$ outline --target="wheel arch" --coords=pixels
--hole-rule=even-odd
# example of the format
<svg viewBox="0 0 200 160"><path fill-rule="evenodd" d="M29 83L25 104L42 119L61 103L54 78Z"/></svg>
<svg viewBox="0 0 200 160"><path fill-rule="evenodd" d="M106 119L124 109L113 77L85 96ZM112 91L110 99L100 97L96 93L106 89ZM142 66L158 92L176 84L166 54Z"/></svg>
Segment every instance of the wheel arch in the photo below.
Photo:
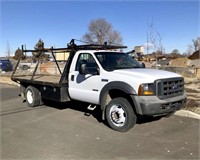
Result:
<svg viewBox="0 0 200 160"><path fill-rule="evenodd" d="M20 92L23 93L21 92L25 93L26 88L30 86L35 88L39 90L41 93L40 88L40 86L38 85L26 82L21 82L20 85Z"/></svg>
<svg viewBox="0 0 200 160"><path fill-rule="evenodd" d="M127 99L132 106L135 106L135 104L132 99L130 95L136 95L136 92L134 88L128 84L124 82L116 81L118 82L111 82L105 85L102 90L100 94L100 99L99 101L101 106L102 114L102 119L105 120L105 109L107 105L110 101L111 100L117 97L122 97ZM135 107L132 107L134 110L135 112Z"/></svg>

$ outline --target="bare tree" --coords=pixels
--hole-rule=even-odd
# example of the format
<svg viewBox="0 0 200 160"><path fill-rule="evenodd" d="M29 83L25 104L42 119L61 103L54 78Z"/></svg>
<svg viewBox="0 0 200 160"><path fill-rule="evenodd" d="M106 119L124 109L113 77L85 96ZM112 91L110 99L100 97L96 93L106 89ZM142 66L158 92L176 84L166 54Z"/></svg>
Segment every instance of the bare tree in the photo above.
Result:
<svg viewBox="0 0 200 160"><path fill-rule="evenodd" d="M151 43L153 50L153 52L156 52L157 44L156 40L157 42L157 37L156 30L154 24L153 19L152 20L149 24L148 22L148 34L147 32L148 38L148 43Z"/></svg>
<svg viewBox="0 0 200 160"><path fill-rule="evenodd" d="M104 19L102 18L98 19L96 19L91 21L88 28L88 32L82 37L83 41L85 41L89 43L102 44L105 42L108 42L108 44L122 44L122 38L119 32L113 29L112 25Z"/></svg>
<svg viewBox="0 0 200 160"><path fill-rule="evenodd" d="M188 56L193 55L191 54L195 51L194 50L192 45L188 45L186 52L186 56Z"/></svg>
<svg viewBox="0 0 200 160"><path fill-rule="evenodd" d="M155 27L153 19L152 19L150 23L148 25L147 40L147 45L149 45L149 42L152 46L154 54L155 52L156 62L156 69L157 67L157 60L158 54L163 54L164 48L162 44L162 37L161 35ZM147 46L147 52L149 52L149 48Z"/></svg>
<svg viewBox="0 0 200 160"><path fill-rule="evenodd" d="M180 54L179 50L177 49L175 49L170 53L175 54Z"/></svg>
<svg viewBox="0 0 200 160"><path fill-rule="evenodd" d="M153 47L153 51L156 53L163 53L164 48L162 42L162 37L160 33L160 31L159 33L154 24L153 18L150 24L148 24L148 26L147 41L149 44L150 42Z"/></svg>
<svg viewBox="0 0 200 160"><path fill-rule="evenodd" d="M164 54L164 48L162 42L162 38L161 34L157 31L158 39L158 45L157 52L158 52L162 54Z"/></svg>
<svg viewBox="0 0 200 160"><path fill-rule="evenodd" d="M198 38L192 40L194 49L196 51L200 49L200 37L196 37Z"/></svg>

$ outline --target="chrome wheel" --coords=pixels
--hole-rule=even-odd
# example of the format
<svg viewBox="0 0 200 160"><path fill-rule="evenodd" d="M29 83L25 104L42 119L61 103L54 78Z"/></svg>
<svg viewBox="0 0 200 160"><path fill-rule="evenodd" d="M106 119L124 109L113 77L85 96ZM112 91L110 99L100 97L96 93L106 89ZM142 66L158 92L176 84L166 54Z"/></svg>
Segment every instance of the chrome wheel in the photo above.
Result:
<svg viewBox="0 0 200 160"><path fill-rule="evenodd" d="M110 113L109 113L111 121L112 121L115 126L120 127L124 126L124 125L126 122L126 113L124 109L119 105L112 105L110 109Z"/></svg>
<svg viewBox="0 0 200 160"><path fill-rule="evenodd" d="M30 107L35 107L40 105L42 101L41 93L40 93L39 89L35 88L37 87L32 86L28 86L25 91L25 96L27 105Z"/></svg>
<svg viewBox="0 0 200 160"><path fill-rule="evenodd" d="M120 132L125 132L132 128L136 123L137 118L135 114L131 105L128 100L122 97L117 97L113 99L108 103L108 104L106 108L106 119L108 124L111 128Z"/></svg>
<svg viewBox="0 0 200 160"><path fill-rule="evenodd" d="M33 102L33 94L31 90L29 90L28 89L27 94L26 96L28 97L26 97L29 104L32 104Z"/></svg>

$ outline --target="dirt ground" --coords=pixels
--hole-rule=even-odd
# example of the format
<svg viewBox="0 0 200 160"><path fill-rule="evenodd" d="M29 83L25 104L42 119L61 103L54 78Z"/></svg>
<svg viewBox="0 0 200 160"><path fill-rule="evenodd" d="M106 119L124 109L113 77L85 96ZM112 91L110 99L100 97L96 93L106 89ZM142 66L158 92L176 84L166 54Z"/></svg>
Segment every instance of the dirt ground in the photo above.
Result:
<svg viewBox="0 0 200 160"><path fill-rule="evenodd" d="M19 84L11 80L10 76L6 75L7 76L1 75L0 76L0 84L7 84L12 85L19 86Z"/></svg>
<svg viewBox="0 0 200 160"><path fill-rule="evenodd" d="M187 93L187 103L185 107L186 110L189 110L194 112L200 114L200 79L196 78L185 78L185 89Z"/></svg>

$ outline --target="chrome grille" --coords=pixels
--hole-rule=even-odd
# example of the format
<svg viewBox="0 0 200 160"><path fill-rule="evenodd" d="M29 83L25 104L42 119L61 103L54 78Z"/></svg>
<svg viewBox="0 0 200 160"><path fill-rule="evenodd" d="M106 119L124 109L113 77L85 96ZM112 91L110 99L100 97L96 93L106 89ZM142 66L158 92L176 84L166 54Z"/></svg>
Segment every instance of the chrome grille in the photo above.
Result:
<svg viewBox="0 0 200 160"><path fill-rule="evenodd" d="M157 87L157 95L160 99L164 99L173 97L181 95L184 93L184 79L180 77L181 78L174 78L159 80L156 81Z"/></svg>

